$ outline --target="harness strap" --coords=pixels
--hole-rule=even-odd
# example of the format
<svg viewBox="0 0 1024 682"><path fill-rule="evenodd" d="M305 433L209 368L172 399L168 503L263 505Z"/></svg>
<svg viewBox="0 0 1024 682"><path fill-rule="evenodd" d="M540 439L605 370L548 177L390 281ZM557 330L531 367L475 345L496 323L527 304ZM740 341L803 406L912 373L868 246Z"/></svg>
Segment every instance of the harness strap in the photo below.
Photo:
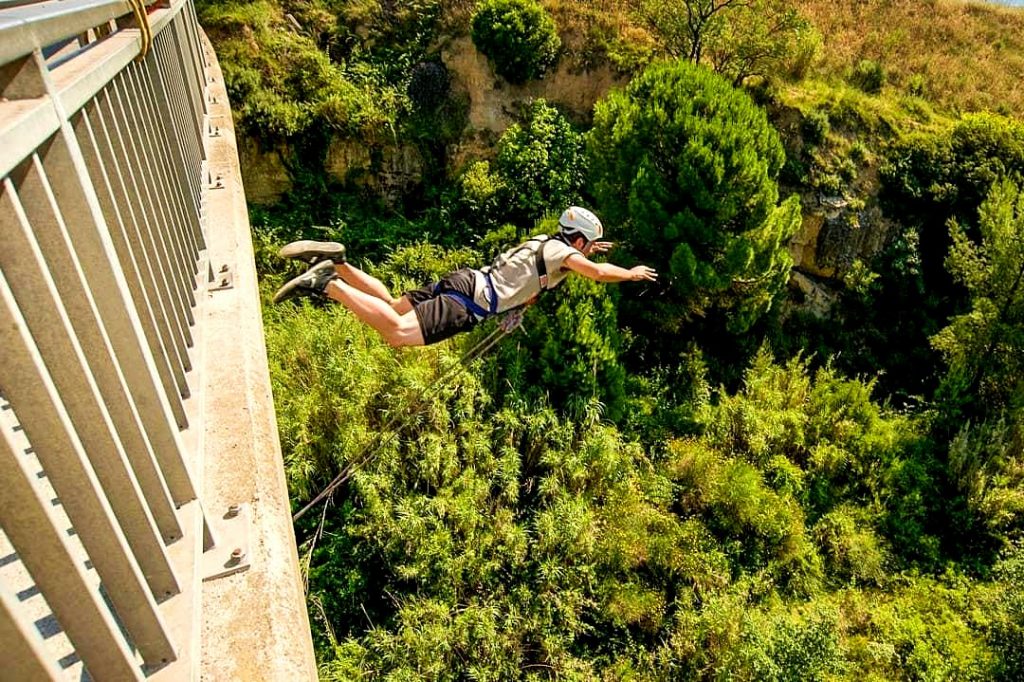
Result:
<svg viewBox="0 0 1024 682"><path fill-rule="evenodd" d="M549 241L548 239L543 239L540 246L535 253L535 264L538 274L539 285L541 291L547 290L548 278L546 263L544 256L544 251Z"/></svg>
<svg viewBox="0 0 1024 682"><path fill-rule="evenodd" d="M435 284L434 289L434 293L451 297L459 301L477 317L481 320L485 319L497 313L498 302L494 287L492 278L489 272L483 272L488 291L489 307L486 309L477 304L473 298L459 291L453 290L440 291L440 283Z"/></svg>
<svg viewBox="0 0 1024 682"><path fill-rule="evenodd" d="M538 275L539 287L541 291L548 290L548 284L549 278L546 265L546 261L544 257L544 250L551 237L544 235L531 238L522 243L519 247L507 255L509 259L521 251L528 249L531 242L537 242L541 244L535 252L535 265ZM482 269L482 272L487 275L494 270L502 266L506 260L503 253L489 266Z"/></svg>

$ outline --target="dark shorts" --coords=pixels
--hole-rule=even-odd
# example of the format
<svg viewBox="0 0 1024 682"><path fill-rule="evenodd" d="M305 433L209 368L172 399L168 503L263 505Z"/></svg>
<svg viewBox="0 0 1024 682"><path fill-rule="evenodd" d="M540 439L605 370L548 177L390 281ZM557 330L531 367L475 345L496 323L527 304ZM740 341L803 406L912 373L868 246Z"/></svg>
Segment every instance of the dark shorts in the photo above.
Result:
<svg viewBox="0 0 1024 682"><path fill-rule="evenodd" d="M404 295L409 298L418 320L425 344L428 345L442 341L460 332L467 331L476 325L477 319L465 305L453 296L444 295L444 291L457 291L471 298L474 294L475 282L474 272L469 269L462 269L449 274L436 283L408 291Z"/></svg>

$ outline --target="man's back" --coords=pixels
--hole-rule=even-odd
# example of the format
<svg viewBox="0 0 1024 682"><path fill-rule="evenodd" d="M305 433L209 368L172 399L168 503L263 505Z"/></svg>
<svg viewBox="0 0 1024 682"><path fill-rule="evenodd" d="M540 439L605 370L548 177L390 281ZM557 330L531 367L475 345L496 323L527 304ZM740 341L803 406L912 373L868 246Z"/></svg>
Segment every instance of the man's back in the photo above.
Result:
<svg viewBox="0 0 1024 682"><path fill-rule="evenodd" d="M487 307L489 293L483 272L489 272L498 300L498 311L500 312L523 305L536 296L541 288L537 263L537 252L542 252L548 276L546 288L551 289L560 284L569 273L563 269L564 260L573 254L580 254L578 250L556 237L538 235L505 252L491 265L478 274L475 300L482 307Z"/></svg>

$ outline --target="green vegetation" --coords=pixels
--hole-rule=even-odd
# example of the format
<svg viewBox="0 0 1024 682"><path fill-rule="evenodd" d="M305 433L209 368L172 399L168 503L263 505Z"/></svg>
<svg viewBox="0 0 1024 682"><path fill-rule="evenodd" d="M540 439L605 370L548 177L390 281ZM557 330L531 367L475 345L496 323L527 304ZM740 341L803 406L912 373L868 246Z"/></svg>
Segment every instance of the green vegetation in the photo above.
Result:
<svg viewBox="0 0 1024 682"><path fill-rule="evenodd" d="M776 179L783 164L783 149L764 113L748 96L706 70L679 62L649 68L622 92L615 92L596 107L594 126L588 139L595 196L603 216L621 227L630 252L642 262L649 262L668 276L670 291L652 310L663 329L674 330L692 316L723 309L730 312L730 328L743 332L767 309L788 278L791 263L784 245L799 223L799 200L792 196L779 206Z"/></svg>
<svg viewBox="0 0 1024 682"><path fill-rule="evenodd" d="M430 348L396 352L337 305L264 306L267 343L289 489L297 509L342 471L349 474L330 502L296 524L320 671L326 680L1020 680L1024 674L1024 139L1019 71L1024 62L1024 12L986 5L908 0L822 1L424 0L263 0L253 3L207 0L198 9L220 57L241 135L282 154L293 186L280 203L252 209L263 300L293 271L273 255L280 243L299 237L343 240L354 257L398 293L459 267L480 267L527 234L550 233L564 204L593 205L617 247L607 256L618 264L650 263L662 274L659 283L607 287L575 276L528 311L523 328L424 398L424 393L491 325ZM328 148L366 155L366 165L331 175ZM476 61L459 50L487 55L499 77L475 91ZM580 109L591 79L624 82ZM492 114L508 126L472 128ZM488 96L504 110L480 112Z"/></svg>
<svg viewBox="0 0 1024 682"><path fill-rule="evenodd" d="M553 20L537 0L483 0L472 20L472 37L477 48L493 62L496 72L511 83L520 83L539 78L555 63L561 43Z"/></svg>
<svg viewBox="0 0 1024 682"><path fill-rule="evenodd" d="M641 23L661 39L665 52L674 57L682 57L695 64L707 63L738 86L751 77L768 77L784 71L799 76L806 72L814 58L820 39L809 23L790 3L783 0L756 0L740 3L729 0L640 0L638 13Z"/></svg>
<svg viewBox="0 0 1024 682"><path fill-rule="evenodd" d="M987 411L1005 405L1024 406L1024 193L1010 180L1004 179L995 185L979 211L980 243L973 241L962 226L954 221L950 226L952 244L946 263L955 279L969 291L970 311L951 319L948 326L932 337L932 345L943 353L950 371L947 388L962 399L985 403Z"/></svg>

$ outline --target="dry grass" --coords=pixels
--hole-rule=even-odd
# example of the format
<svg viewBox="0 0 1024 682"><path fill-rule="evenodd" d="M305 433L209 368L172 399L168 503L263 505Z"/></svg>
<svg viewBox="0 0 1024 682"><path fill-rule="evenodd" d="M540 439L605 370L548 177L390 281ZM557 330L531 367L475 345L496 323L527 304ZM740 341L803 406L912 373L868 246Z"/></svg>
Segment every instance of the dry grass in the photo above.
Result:
<svg viewBox="0 0 1024 682"><path fill-rule="evenodd" d="M988 110L1024 118L1024 8L1005 7L978 1L956 0L792 0L824 37L815 77L828 80L844 79L858 62L866 58L880 62L888 73L887 95L920 94L947 113ZM637 0L541 0L558 24L567 58L578 67L584 68L603 58L606 51L635 49L640 55L658 51L649 33L635 23ZM454 4L467 0L446 0Z"/></svg>
<svg viewBox="0 0 1024 682"><path fill-rule="evenodd" d="M923 78L924 96L949 112L990 110L1024 118L1024 9L957 0L794 0L803 12L816 26L824 38L820 70L823 75L842 75L863 59L879 60L889 75L890 87L907 90L915 75Z"/></svg>

